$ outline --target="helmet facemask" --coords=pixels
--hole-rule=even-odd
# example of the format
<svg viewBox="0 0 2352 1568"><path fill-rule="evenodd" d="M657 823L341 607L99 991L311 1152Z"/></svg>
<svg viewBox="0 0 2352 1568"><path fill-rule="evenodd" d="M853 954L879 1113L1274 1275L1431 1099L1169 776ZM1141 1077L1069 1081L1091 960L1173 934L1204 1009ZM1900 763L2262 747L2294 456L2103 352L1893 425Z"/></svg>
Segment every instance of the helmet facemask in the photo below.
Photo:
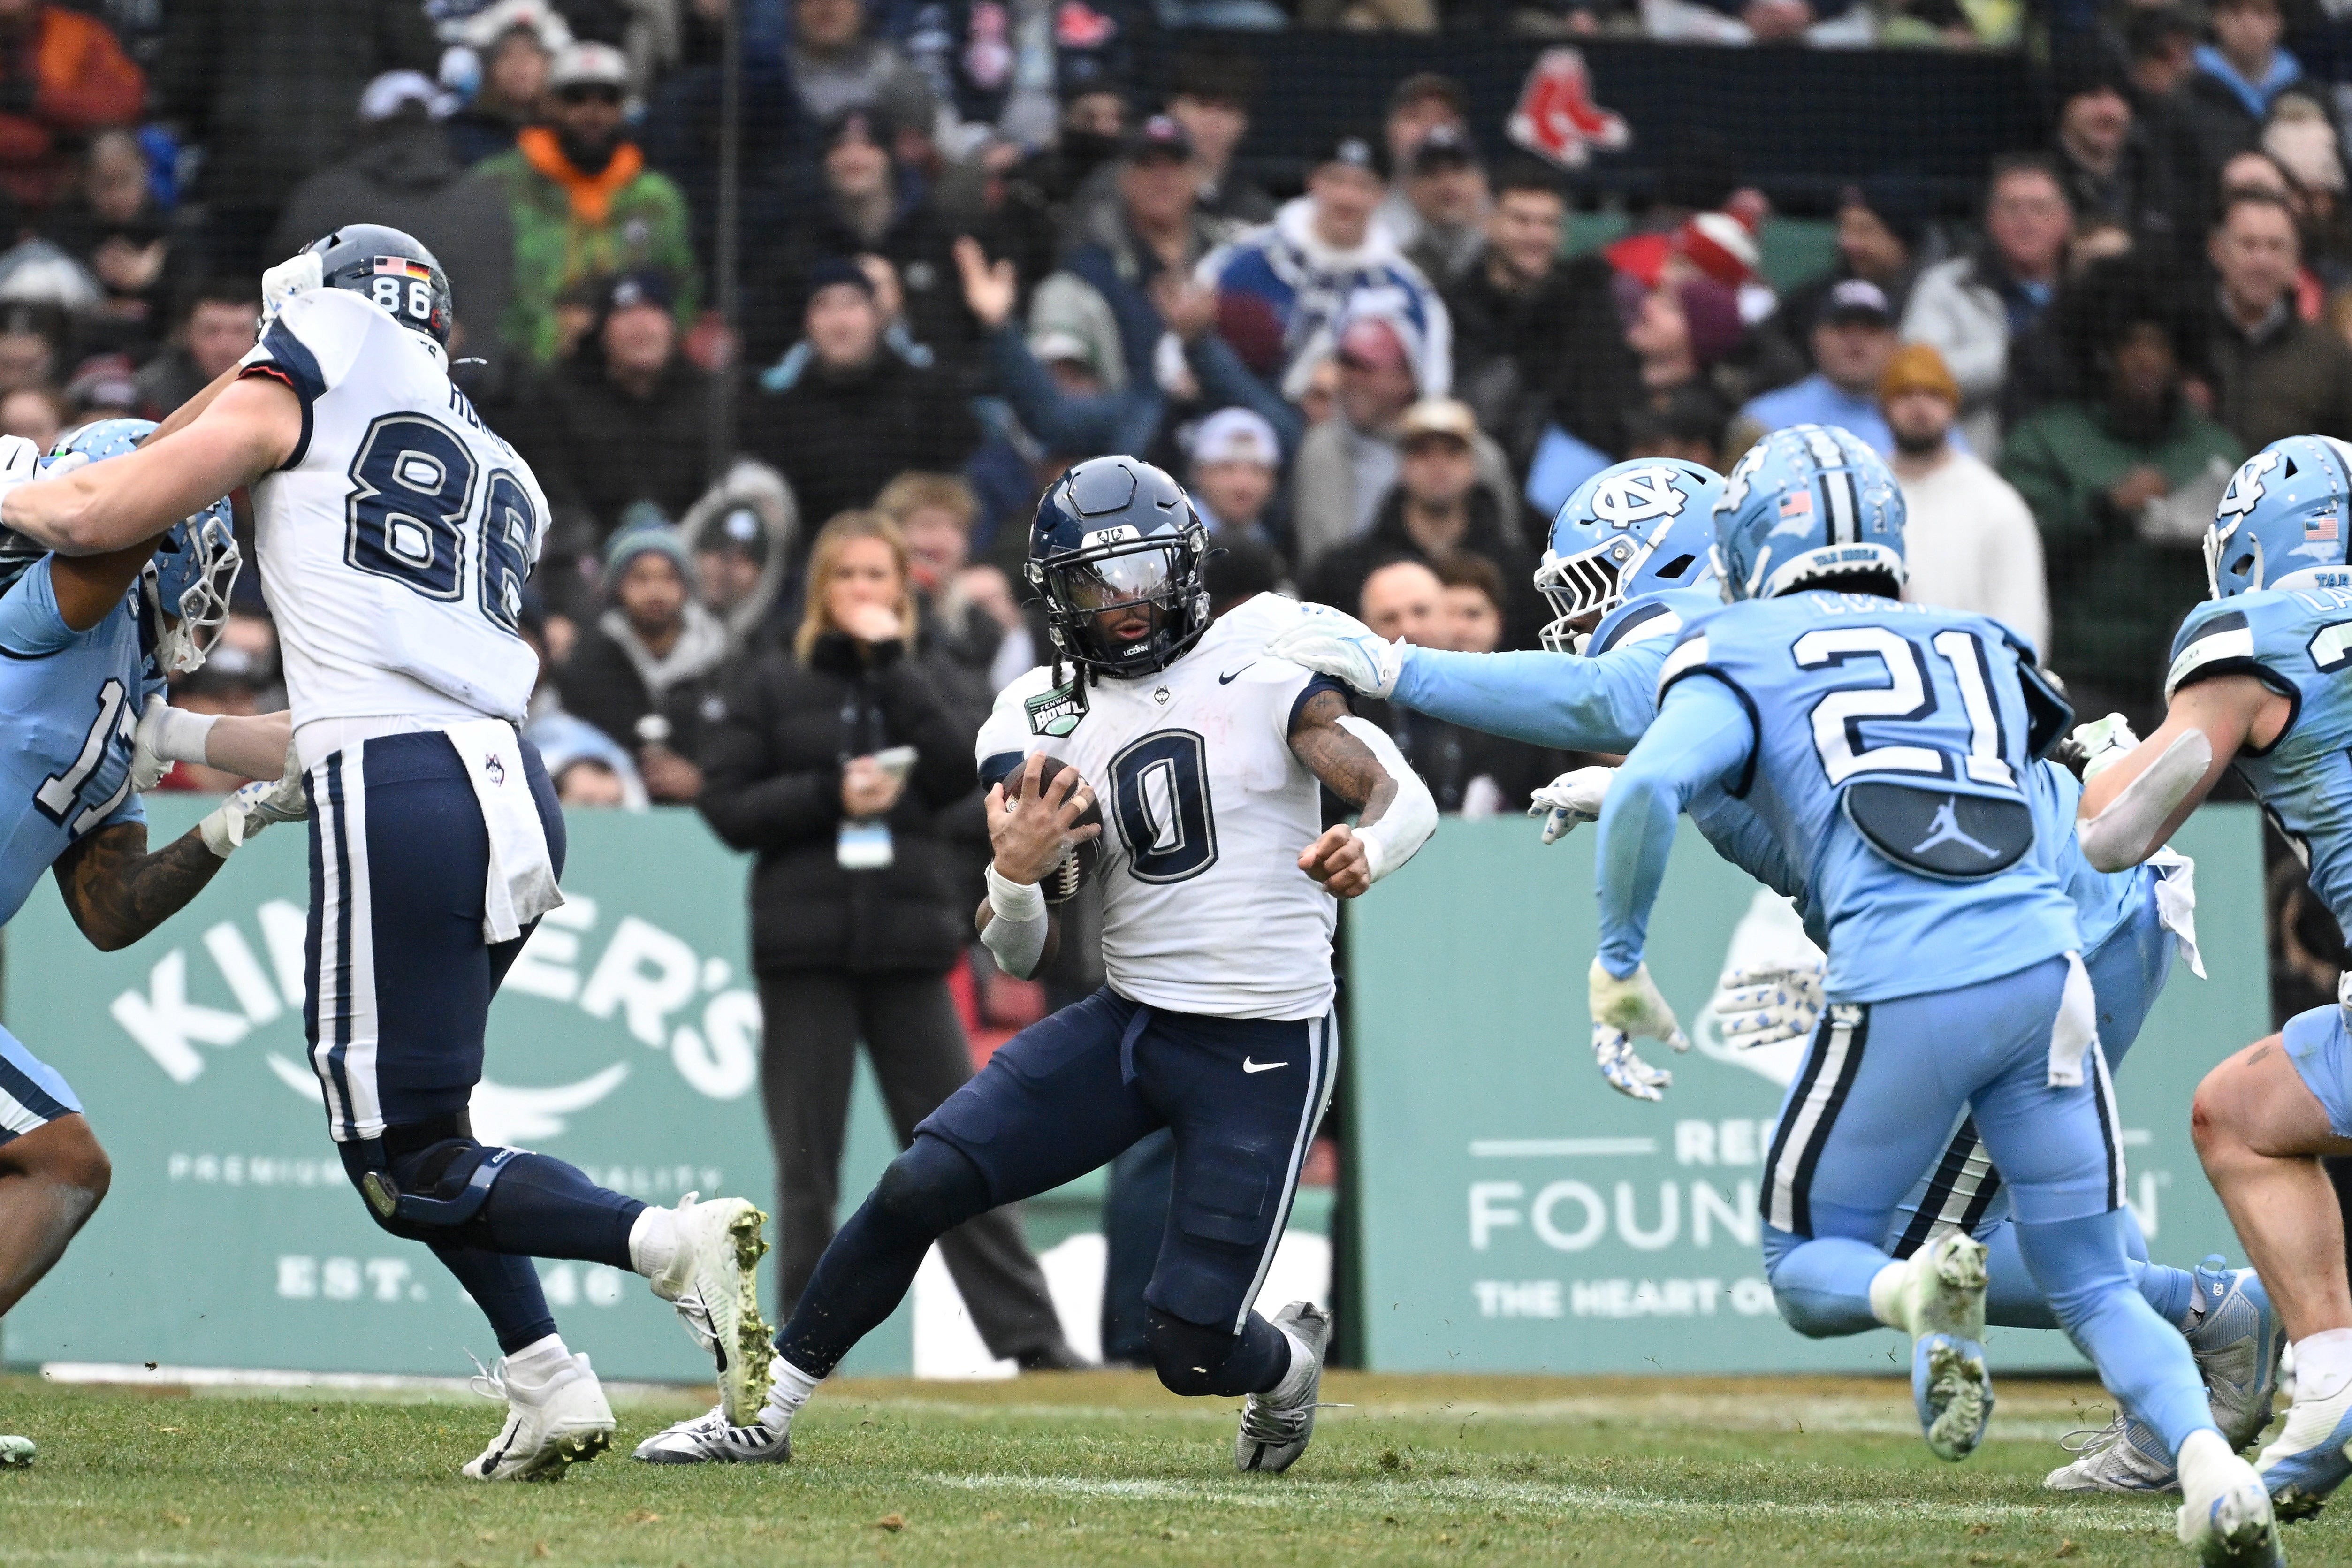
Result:
<svg viewBox="0 0 2352 1568"><path fill-rule="evenodd" d="M1111 678L1130 678L1159 671L1190 648L1210 622L1202 570L1206 552L1205 533L1196 528L1174 539L1165 535L1116 540L1030 563L1029 577L1046 600L1050 633L1058 650L1074 663ZM1150 629L1132 639L1115 637L1105 623L1136 608L1150 613Z"/></svg>
<svg viewBox="0 0 2352 1568"><path fill-rule="evenodd" d="M152 644L159 667L168 673L188 673L200 668L224 632L229 614L229 598L243 562L225 506L215 506L173 529L157 552L142 568L139 593L152 629Z"/></svg>

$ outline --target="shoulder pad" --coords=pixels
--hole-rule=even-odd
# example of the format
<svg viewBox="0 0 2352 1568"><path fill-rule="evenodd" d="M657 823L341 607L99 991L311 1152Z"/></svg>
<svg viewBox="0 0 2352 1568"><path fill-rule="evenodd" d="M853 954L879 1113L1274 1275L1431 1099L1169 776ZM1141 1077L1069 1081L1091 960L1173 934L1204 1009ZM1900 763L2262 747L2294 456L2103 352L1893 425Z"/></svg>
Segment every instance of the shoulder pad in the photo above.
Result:
<svg viewBox="0 0 2352 1568"><path fill-rule="evenodd" d="M1687 623L1721 604L1713 593L1704 589L1673 591L1635 599L1609 613L1595 628L1586 651L1589 656L1597 656L1617 647L1680 635Z"/></svg>
<svg viewBox="0 0 2352 1568"><path fill-rule="evenodd" d="M2165 690L2168 700L2177 689L2196 678L2252 668L2255 661L2255 636L2242 602L2255 595L2240 595L2237 601L2221 601L2191 611L2174 638L2173 656L2167 674Z"/></svg>

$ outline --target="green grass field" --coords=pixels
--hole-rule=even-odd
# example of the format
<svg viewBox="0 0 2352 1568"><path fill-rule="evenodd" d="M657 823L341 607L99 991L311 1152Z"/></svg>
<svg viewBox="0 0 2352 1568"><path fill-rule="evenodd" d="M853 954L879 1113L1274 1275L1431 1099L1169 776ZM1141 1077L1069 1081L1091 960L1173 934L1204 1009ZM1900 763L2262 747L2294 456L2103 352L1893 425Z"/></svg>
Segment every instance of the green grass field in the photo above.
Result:
<svg viewBox="0 0 2352 1568"><path fill-rule="evenodd" d="M1087 1373L977 1385L872 1382L830 1385L795 1424L797 1457L789 1468L665 1469L628 1462L626 1445L700 1404L683 1392L629 1390L615 1398L624 1449L551 1485L480 1487L455 1473L494 1434L500 1412L487 1400L63 1386L30 1377L0 1378L0 1431L31 1434L42 1447L33 1468L0 1471L0 1564L474 1565L972 1564L977 1565L1582 1563L1636 1568L1689 1563L2134 1564L2185 1563L2162 1500L2059 1499L2038 1489L2063 1433L2106 1416L2095 1385L2013 1380L2003 1386L1989 1442L1964 1466L1940 1464L1919 1443L1905 1385L1887 1381L1332 1377L1313 1448L1288 1477L1244 1477L1232 1470L1233 1402L1176 1400L1144 1374ZM2352 1563L2352 1509L2288 1531L2296 1563Z"/></svg>

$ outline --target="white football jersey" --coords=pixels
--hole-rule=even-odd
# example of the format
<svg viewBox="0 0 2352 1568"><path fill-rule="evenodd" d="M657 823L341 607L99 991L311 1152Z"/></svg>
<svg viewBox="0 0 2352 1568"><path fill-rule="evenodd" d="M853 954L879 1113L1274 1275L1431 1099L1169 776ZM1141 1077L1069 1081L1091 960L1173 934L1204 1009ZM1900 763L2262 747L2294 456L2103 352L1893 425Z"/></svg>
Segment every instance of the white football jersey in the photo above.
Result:
<svg viewBox="0 0 2352 1568"><path fill-rule="evenodd" d="M1103 957L1108 983L1118 994L1150 1005L1193 1015L1280 1019L1320 1018L1331 1008L1337 900L1297 867L1298 855L1321 833L1318 782L1288 746L1291 719L1310 689L1333 688L1328 679L1263 653L1267 641L1300 618L1297 602L1267 593L1225 614L1186 655L1154 678L1088 680L1086 710L1070 727L1071 704L1043 666L1003 689L976 744L984 773L1003 773L1012 758L1046 752L1077 768L1102 805Z"/></svg>
<svg viewBox="0 0 2352 1568"><path fill-rule="evenodd" d="M242 363L289 384L304 405L303 439L284 467L252 486L261 580L279 631L292 720L412 718L440 725L489 715L520 722L538 676L538 659L516 630L521 591L542 545L549 507L530 466L484 423L448 375L446 353L362 295L321 289L289 299Z"/></svg>

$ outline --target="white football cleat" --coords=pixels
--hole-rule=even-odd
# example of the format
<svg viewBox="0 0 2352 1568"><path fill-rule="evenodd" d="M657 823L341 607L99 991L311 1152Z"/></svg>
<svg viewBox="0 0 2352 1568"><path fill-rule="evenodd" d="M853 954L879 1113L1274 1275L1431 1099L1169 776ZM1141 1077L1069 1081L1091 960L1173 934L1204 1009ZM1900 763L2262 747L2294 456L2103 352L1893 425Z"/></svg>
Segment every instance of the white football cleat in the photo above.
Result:
<svg viewBox="0 0 2352 1568"><path fill-rule="evenodd" d="M1300 1458L1311 1438L1323 1363L1331 1332L1331 1319L1308 1301L1287 1304L1273 1320L1277 1328L1286 1331L1286 1339L1307 1350L1312 1363L1299 1396L1277 1402L1273 1392L1247 1395L1235 1442L1235 1462L1241 1470L1276 1473L1286 1470Z"/></svg>
<svg viewBox="0 0 2352 1568"><path fill-rule="evenodd" d="M2199 1313L2184 1335L2195 1356L2215 1424L2234 1451L2251 1443L2272 1419L2284 1334L2265 1292L2252 1270L2216 1268L2217 1257L2193 1271ZM2045 1489L2068 1491L2179 1492L2179 1481L2160 1436L2136 1417L2120 1412L2108 1426L2082 1444L2067 1443L2082 1457L2045 1478Z"/></svg>
<svg viewBox="0 0 2352 1568"><path fill-rule="evenodd" d="M2049 1474L2042 1484L2046 1489L2073 1492L2159 1493L2179 1491L2179 1484L2173 1460L2158 1434L2144 1424L2120 1411L2105 1428L2071 1434L2061 1445L2080 1457Z"/></svg>
<svg viewBox="0 0 2352 1568"><path fill-rule="evenodd" d="M672 1465L712 1463L788 1463L791 1457L788 1415L780 1426L769 1424L775 1418L763 1409L756 1424L743 1427L729 1425L722 1410L715 1407L703 1415L678 1422L638 1444L632 1457L641 1462Z"/></svg>
<svg viewBox="0 0 2352 1568"><path fill-rule="evenodd" d="M2347 1379L2325 1398L2298 1397L2287 1411L2284 1427L2260 1454L2257 1464L2281 1518L2298 1521L2316 1514L2331 1493L2352 1473L2352 1379Z"/></svg>
<svg viewBox="0 0 2352 1568"><path fill-rule="evenodd" d="M469 1381L475 1392L509 1402L509 1417L497 1440L460 1471L467 1478L487 1480L561 1479L570 1465L589 1460L608 1448L616 1422L586 1354L577 1353L543 1384L527 1386L507 1376L504 1358Z"/></svg>
<svg viewBox="0 0 2352 1568"><path fill-rule="evenodd" d="M760 1316L756 1267L768 1247L761 1232L767 1216L746 1199L730 1198L699 1204L691 1193L676 1207L677 1247L669 1266L649 1280L655 1294L677 1306L696 1341L714 1355L722 1413L731 1426L753 1425L769 1392L770 1330Z"/></svg>
<svg viewBox="0 0 2352 1568"><path fill-rule="evenodd" d="M1915 1404L1927 1446L1940 1458L1956 1461L1967 1458L1980 1442L1995 1400L1983 1350L1987 1248L1964 1231L1953 1230L1936 1237L1909 1258L1894 1306L1903 1326L1914 1338L1912 1377Z"/></svg>
<svg viewBox="0 0 2352 1568"><path fill-rule="evenodd" d="M2203 1568L2277 1568L2284 1563L2271 1498L2261 1475L2245 1460L2232 1454L2217 1470L2210 1488L2190 1484L2177 1517L2177 1535L2181 1543L2194 1549Z"/></svg>
<svg viewBox="0 0 2352 1568"><path fill-rule="evenodd" d="M32 1439L17 1436L0 1436L0 1467L29 1467L35 1459L37 1448Z"/></svg>

